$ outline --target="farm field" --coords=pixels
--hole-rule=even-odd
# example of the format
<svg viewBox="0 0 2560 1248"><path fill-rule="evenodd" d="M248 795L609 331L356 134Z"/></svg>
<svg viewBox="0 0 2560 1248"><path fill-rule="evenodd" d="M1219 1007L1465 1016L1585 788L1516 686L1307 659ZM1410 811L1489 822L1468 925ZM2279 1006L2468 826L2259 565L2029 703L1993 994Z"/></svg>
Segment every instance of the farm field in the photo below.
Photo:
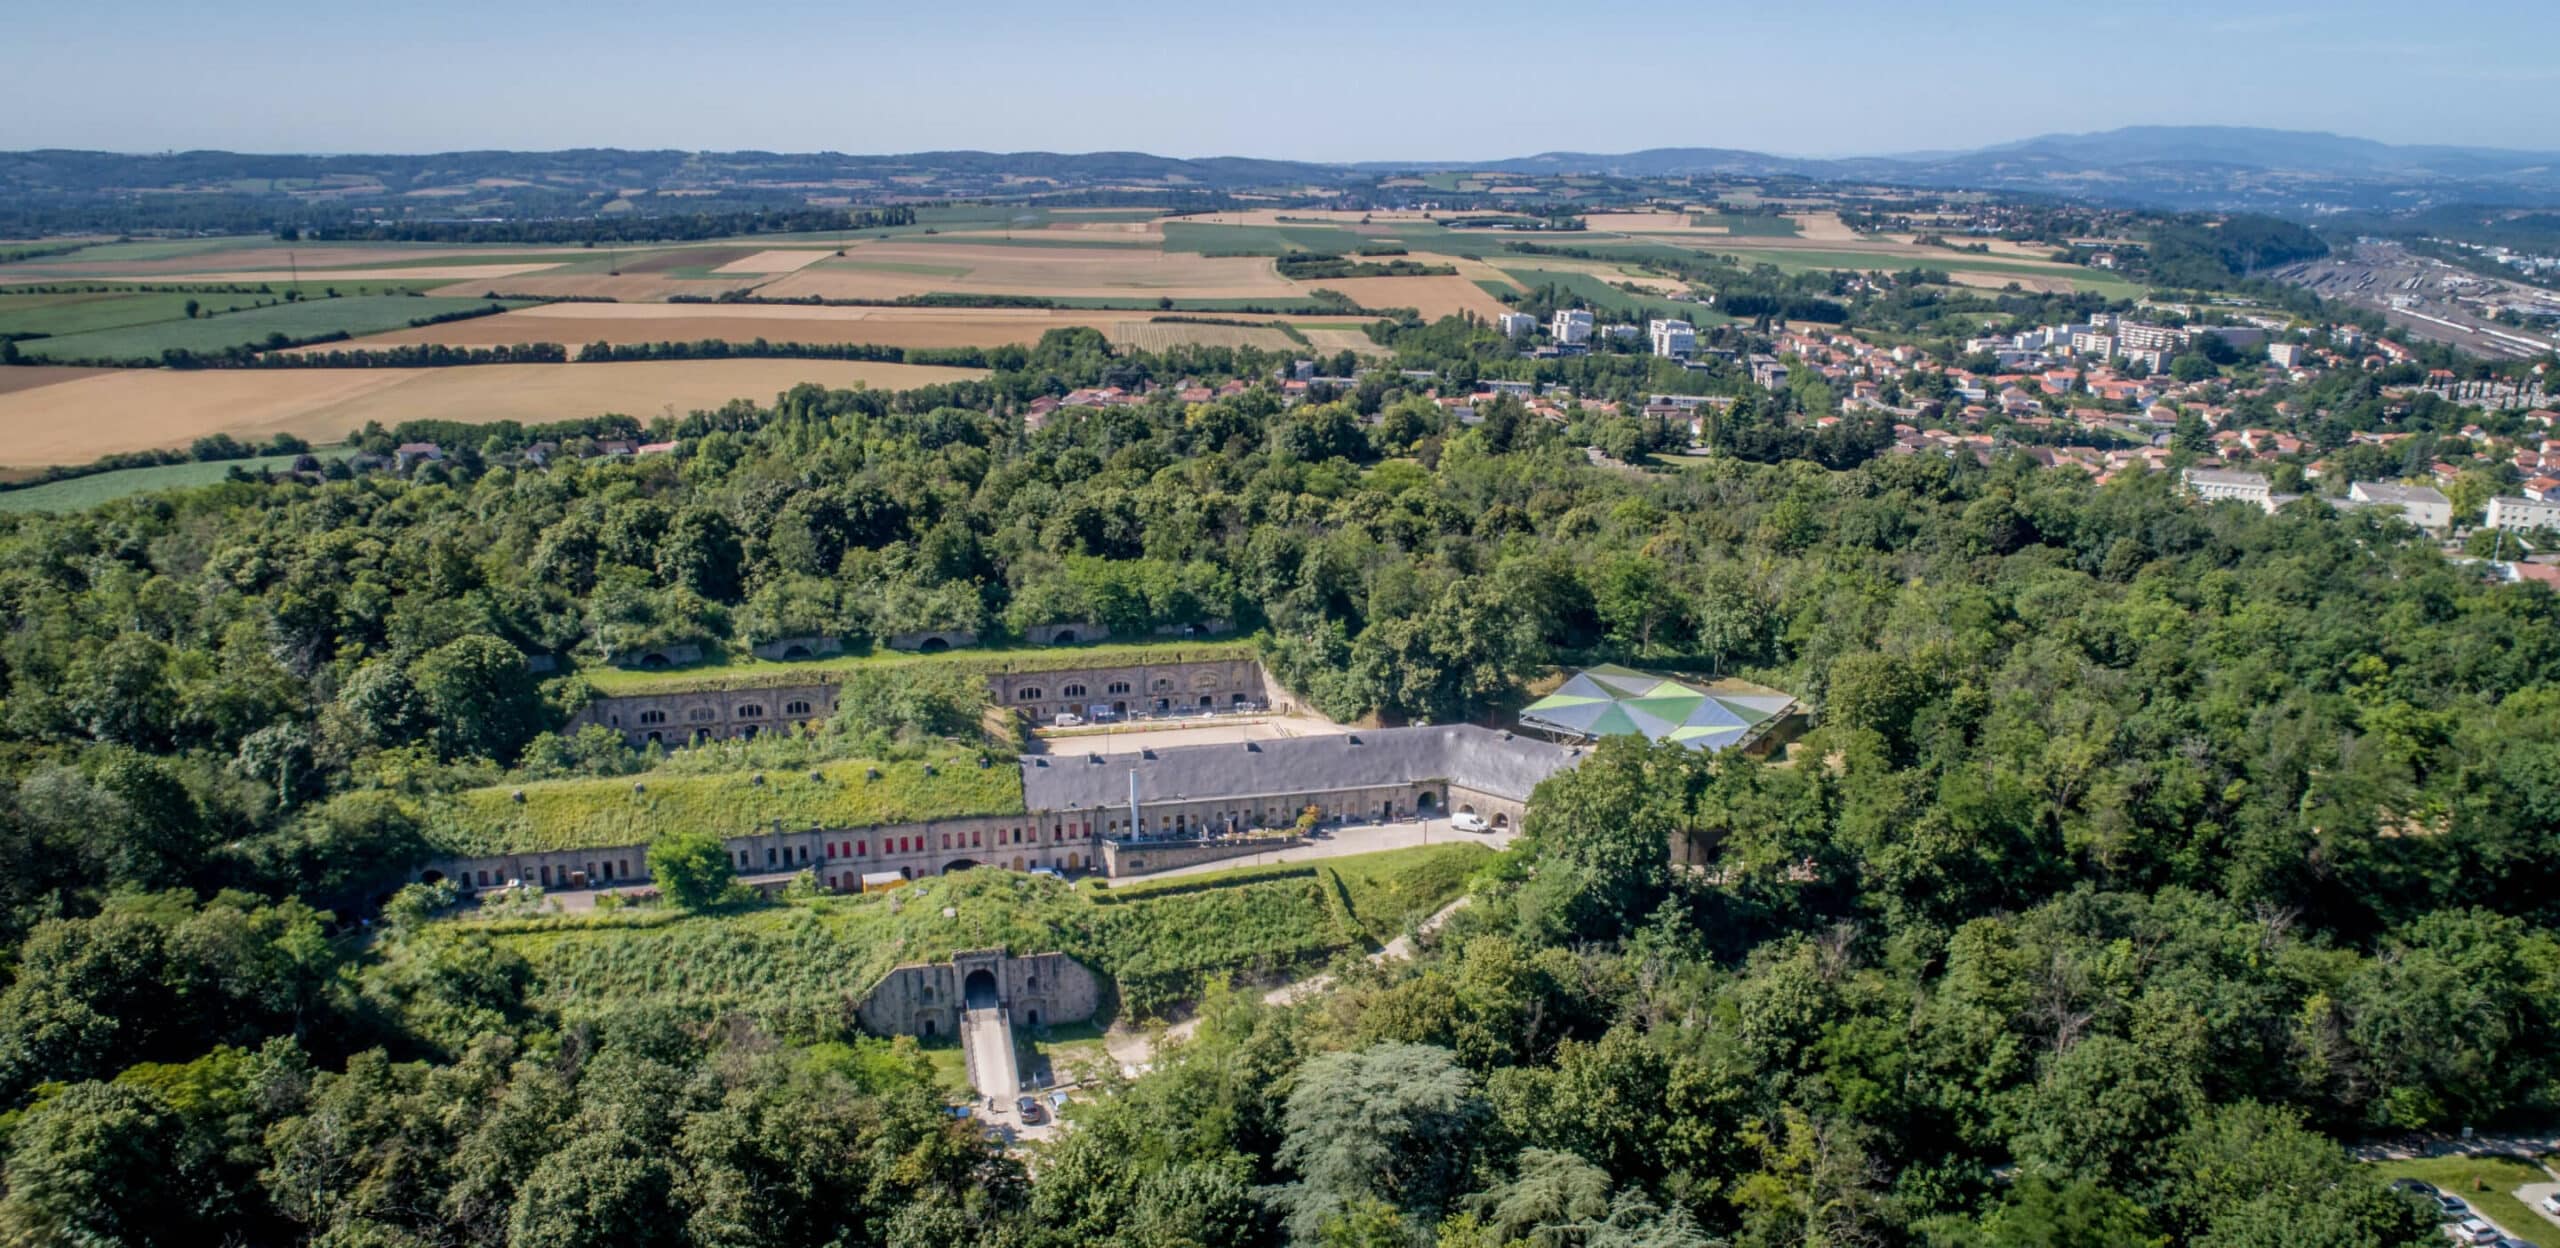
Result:
<svg viewBox="0 0 2560 1248"><path fill-rule="evenodd" d="M1506 270L1513 279L1529 287L1552 284L1583 299L1587 305L1624 317L1659 317L1689 319L1694 324L1717 324L1729 320L1709 308L1693 303L1641 297L1617 288L1608 277L1586 270L1519 267Z"/></svg>
<svg viewBox="0 0 2560 1248"><path fill-rule="evenodd" d="M1434 320L1466 311L1487 319L1509 310L1474 281L1464 276L1427 276L1332 279L1309 283L1309 289L1330 289L1348 296L1364 307L1379 309L1405 307L1416 308L1425 319Z"/></svg>
<svg viewBox="0 0 2560 1248"><path fill-rule="evenodd" d="M420 418L540 422L615 413L644 417L717 407L735 397L764 401L802 381L843 389L858 386L905 388L984 376L981 370L849 361L755 359L417 369L117 370L0 395L0 457L15 466L89 463L109 453L186 446L199 436L222 431L249 441L288 431L316 442L336 442L369 419L388 425Z"/></svg>
<svg viewBox="0 0 2560 1248"><path fill-rule="evenodd" d="M801 297L887 299L931 293L1102 296L1191 299L1303 299L1307 289L1280 276L1268 258L1202 255L1134 247L1009 247L999 242L921 244L892 241L855 247L844 261L826 259L759 288L759 293L774 298Z"/></svg>
<svg viewBox="0 0 2560 1248"><path fill-rule="evenodd" d="M168 305L169 296L157 295L154 307L178 313L175 318L20 341L19 352L30 358L52 360L156 360L167 350L180 349L211 355L235 346L254 346L278 335L291 339L338 332L365 334L406 326L415 320L489 306L483 301L376 295L282 303L190 319Z"/></svg>
<svg viewBox="0 0 2560 1248"><path fill-rule="evenodd" d="M288 471L299 456L288 455L219 461L192 462L112 471L0 492L0 513L60 511L75 511L134 494L207 485L225 480L234 468L251 474ZM323 461L344 456L345 450L316 450L312 453Z"/></svg>
<svg viewBox="0 0 2560 1248"><path fill-rule="evenodd" d="M1211 345L1258 345L1274 350L1287 350L1288 339L1276 329L1247 330L1241 327L1151 321L1146 314L1075 309L652 304L557 304L536 306L496 316L400 330L314 350L434 343L455 346L492 346L556 341L574 349L598 342L618 345L715 339L737 342L857 343L918 349L1032 345L1050 329L1082 327L1099 329L1116 342L1187 342ZM1350 318L1337 324L1357 326L1363 319Z"/></svg>

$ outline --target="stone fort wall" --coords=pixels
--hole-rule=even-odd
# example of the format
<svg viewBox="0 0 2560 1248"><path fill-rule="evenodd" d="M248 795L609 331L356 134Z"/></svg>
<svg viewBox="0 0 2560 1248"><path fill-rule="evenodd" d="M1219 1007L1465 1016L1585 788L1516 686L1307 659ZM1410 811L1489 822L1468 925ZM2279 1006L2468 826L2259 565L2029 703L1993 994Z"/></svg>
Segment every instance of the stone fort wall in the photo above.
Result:
<svg viewBox="0 0 2560 1248"><path fill-rule="evenodd" d="M906 965L893 969L856 1005L856 1016L865 1030L875 1035L910 1035L929 1038L958 1036L970 978L983 973L994 982L997 997L1014 1026L1037 1026L1086 1021L1100 1008L1100 984L1092 972L1061 952L1009 957L1001 949L957 954L950 962Z"/></svg>

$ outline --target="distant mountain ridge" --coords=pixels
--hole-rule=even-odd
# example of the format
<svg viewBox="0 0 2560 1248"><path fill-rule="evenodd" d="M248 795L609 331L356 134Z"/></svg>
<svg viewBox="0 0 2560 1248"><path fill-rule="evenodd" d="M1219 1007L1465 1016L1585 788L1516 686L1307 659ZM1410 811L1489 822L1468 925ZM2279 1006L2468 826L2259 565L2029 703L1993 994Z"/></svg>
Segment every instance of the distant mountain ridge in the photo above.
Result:
<svg viewBox="0 0 2560 1248"><path fill-rule="evenodd" d="M2397 145L2326 133L2218 126L2133 126L2098 133L2052 134L1977 149L1833 158L1790 157L1734 148L1672 147L1613 154L1558 151L1480 161L1306 162L1233 156L1182 158L1124 151L1078 153L939 151L887 155L591 149L538 152L477 151L418 155L267 155L201 151L141 155L59 150L0 152L0 191L22 194L113 194L146 187L218 187L243 180L293 180L301 190L347 181L397 196L473 180L527 179L535 191L562 196L613 194L616 187L724 187L744 194L832 184L913 180L942 196L1003 193L1043 179L1065 189L1146 186L1216 192L1293 185L1329 186L1391 173L1471 172L1656 177L1724 175L2047 193L2128 205L2182 209L2253 209L2306 217L2353 210L2405 211L2452 203L2560 206L2560 153L2445 145Z"/></svg>

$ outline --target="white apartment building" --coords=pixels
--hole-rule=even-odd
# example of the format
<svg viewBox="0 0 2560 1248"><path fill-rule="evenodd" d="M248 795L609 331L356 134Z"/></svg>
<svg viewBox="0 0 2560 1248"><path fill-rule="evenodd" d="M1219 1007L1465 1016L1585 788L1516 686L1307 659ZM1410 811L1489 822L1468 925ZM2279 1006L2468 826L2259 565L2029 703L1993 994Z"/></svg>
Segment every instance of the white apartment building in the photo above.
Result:
<svg viewBox="0 0 2560 1248"><path fill-rule="evenodd" d="M2445 495L2431 487L2377 482L2356 482L2350 486L2348 498L2355 503L2371 506L2396 507L2411 524L2426 530L2440 532L2450 529L2452 522L2451 506Z"/></svg>
<svg viewBox="0 0 2560 1248"><path fill-rule="evenodd" d="M1587 343L1591 338L1594 327L1594 319L1590 311L1577 309L1558 310L1553 316L1550 333L1558 344L1570 345Z"/></svg>
<svg viewBox="0 0 2560 1248"><path fill-rule="evenodd" d="M2298 344L2286 343L2276 343L2267 348L2270 361L2280 367L2291 369L2300 367L2309 360L2308 348Z"/></svg>
<svg viewBox="0 0 2560 1248"><path fill-rule="evenodd" d="M2077 355L2112 358L2116 352L2116 339L2111 335L2094 331L2077 331L2071 335L2070 350Z"/></svg>
<svg viewBox="0 0 2560 1248"><path fill-rule="evenodd" d="M2538 500L2508 496L2491 498L2486 509L2486 522L2489 527L2511 531L2527 531L2542 529L2560 530L2560 500Z"/></svg>
<svg viewBox="0 0 2560 1248"><path fill-rule="evenodd" d="M2113 335L2117 349L2175 353L2188 344L2189 333L2182 329L2129 322L2118 322Z"/></svg>
<svg viewBox="0 0 2560 1248"><path fill-rule="evenodd" d="M2263 474L2233 470L2189 468L2182 475L2184 486L2198 499L2205 502L2242 501L2269 510L2273 509L2273 493L2268 478Z"/></svg>
<svg viewBox="0 0 2560 1248"><path fill-rule="evenodd" d="M1496 329L1506 337L1517 340L1528 338L1534 334L1538 319L1528 313L1502 313L1496 320Z"/></svg>
<svg viewBox="0 0 2560 1248"><path fill-rule="evenodd" d="M1658 356L1684 359L1696 354L1695 328L1685 320L1654 319L1648 323L1653 353Z"/></svg>

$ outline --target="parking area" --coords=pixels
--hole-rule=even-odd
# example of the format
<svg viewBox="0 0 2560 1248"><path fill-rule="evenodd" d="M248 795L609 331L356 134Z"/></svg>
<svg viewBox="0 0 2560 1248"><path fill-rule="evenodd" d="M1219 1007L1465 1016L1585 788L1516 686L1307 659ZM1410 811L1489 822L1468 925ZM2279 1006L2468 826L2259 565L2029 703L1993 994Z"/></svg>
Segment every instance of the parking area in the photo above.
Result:
<svg viewBox="0 0 2560 1248"><path fill-rule="evenodd" d="M1055 755L1082 753L1117 755L1143 750L1337 734L1349 731L1346 727L1313 717L1259 715L1140 719L1071 728L1036 728L1034 750Z"/></svg>

